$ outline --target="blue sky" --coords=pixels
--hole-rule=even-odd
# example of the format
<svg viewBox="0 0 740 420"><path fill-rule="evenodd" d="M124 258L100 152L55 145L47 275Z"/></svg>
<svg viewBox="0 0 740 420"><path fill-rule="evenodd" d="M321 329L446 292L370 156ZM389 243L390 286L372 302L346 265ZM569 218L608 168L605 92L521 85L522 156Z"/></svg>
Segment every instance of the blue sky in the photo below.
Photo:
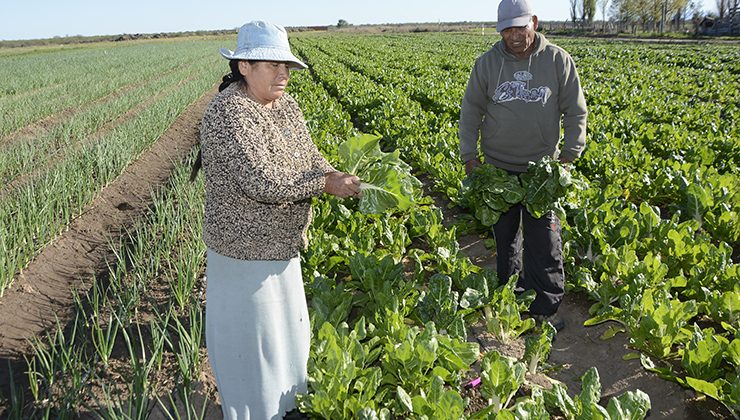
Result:
<svg viewBox="0 0 740 420"><path fill-rule="evenodd" d="M267 20L284 26L331 25L343 18L351 24L456 21L495 21L498 0L463 0L459 1L423 0L378 0L374 1L306 0L249 1L245 0L121 0L117 1L101 0L0 0L0 40L30 39L72 35L105 35L127 33L146 33L237 28L247 21L258 19ZM529 0L541 20L565 20L569 18L569 0ZM713 0L703 0L705 10L712 10Z"/></svg>

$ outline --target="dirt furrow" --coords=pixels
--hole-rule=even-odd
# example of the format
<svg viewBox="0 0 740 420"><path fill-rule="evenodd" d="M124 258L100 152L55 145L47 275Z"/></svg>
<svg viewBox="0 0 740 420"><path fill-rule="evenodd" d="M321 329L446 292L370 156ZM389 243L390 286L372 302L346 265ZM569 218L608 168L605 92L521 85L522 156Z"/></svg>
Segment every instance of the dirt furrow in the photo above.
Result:
<svg viewBox="0 0 740 420"><path fill-rule="evenodd" d="M111 238L115 238L148 210L152 190L166 183L176 162L181 161L198 141L198 124L205 108L215 93L215 88L188 108L150 149L146 151L113 182L104 188L97 199L58 237L36 257L16 279L0 301L0 372L5 369L6 361L19 358L30 350L27 338L40 335L54 325L56 317L63 323L67 321L73 310L72 289L84 290L88 287L91 276L105 269L107 261L112 260L113 256L108 244Z"/></svg>

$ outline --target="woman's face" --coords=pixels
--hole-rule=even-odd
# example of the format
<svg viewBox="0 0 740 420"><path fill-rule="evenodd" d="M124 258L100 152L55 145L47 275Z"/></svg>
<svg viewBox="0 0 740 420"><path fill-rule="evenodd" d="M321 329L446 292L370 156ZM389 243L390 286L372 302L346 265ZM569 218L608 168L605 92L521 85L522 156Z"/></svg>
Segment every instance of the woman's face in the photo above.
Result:
<svg viewBox="0 0 740 420"><path fill-rule="evenodd" d="M239 68L247 83L247 93L252 99L261 104L267 106L271 106L273 102L280 98L283 94L290 78L290 64L285 62L265 61L258 61L251 63L244 61L239 61Z"/></svg>

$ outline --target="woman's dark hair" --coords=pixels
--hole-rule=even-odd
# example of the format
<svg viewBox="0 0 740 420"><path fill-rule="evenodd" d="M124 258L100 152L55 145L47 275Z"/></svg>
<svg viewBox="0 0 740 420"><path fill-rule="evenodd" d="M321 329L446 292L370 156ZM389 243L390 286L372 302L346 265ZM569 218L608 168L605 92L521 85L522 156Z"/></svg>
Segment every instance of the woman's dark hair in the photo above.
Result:
<svg viewBox="0 0 740 420"><path fill-rule="evenodd" d="M242 60L230 59L229 64L231 72L223 77L218 89L220 93L230 85L235 82L241 81L242 82L246 82L243 76L239 70L239 62ZM193 182L202 166L202 155L200 150L193 164L190 177L190 181Z"/></svg>
<svg viewBox="0 0 740 420"><path fill-rule="evenodd" d="M239 60L233 59L229 61L229 66L232 72L226 75L222 78L222 82L219 87L219 92L222 91L232 83L239 81L244 81L244 76L240 73L239 68Z"/></svg>

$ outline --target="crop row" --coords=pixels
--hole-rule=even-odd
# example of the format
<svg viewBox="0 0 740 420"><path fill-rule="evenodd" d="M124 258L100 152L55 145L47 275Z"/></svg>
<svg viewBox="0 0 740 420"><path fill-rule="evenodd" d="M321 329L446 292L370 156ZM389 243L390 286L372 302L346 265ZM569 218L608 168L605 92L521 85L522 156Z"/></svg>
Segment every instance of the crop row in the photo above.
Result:
<svg viewBox="0 0 740 420"><path fill-rule="evenodd" d="M736 67L729 62L738 55L737 49L717 47L702 52L718 65L698 68L681 68L669 61L678 52L674 50L656 52L650 49L631 49L607 45L597 48L583 42L573 42L571 48L579 66L591 112L589 123L590 141L594 143L578 163L579 169L593 181L603 184L622 184L625 198L636 204L646 201L661 208L664 216L680 212L682 220L693 218L703 220L704 228L718 240L736 244L740 238L740 225L736 221L740 212L740 134L735 122L738 110ZM462 54L454 56L468 69L462 72L461 65L453 67L447 62L438 66L430 52L410 52L408 48L413 38L367 39L333 38L330 43L311 38L300 43L316 47L333 59L366 76L384 88L393 87L405 92L425 110L433 113L439 130L456 129L460 103L469 70L475 57ZM468 37L459 50L476 53L480 50L466 48ZM681 57L700 53L693 50L680 53ZM713 88L696 90L690 83ZM444 58L445 48L437 47ZM448 44L456 46L459 38Z"/></svg>
<svg viewBox="0 0 740 420"><path fill-rule="evenodd" d="M367 216L358 212L354 201L329 198L314 200L315 219L310 232L310 247L303 255L304 276L310 301L314 338L310 366L310 393L300 398L302 410L327 418L355 418L359 416L451 418L466 415L485 417L490 411L546 413L545 394L538 390L529 398L510 401L524 381L525 363L491 352L482 359L483 380L481 394L495 402L478 414L468 412L460 391L473 363L479 360L477 344L465 342L467 324L481 318L502 338L510 338L532 327L532 321L524 321L510 285L497 285L494 273L481 270L460 254L454 231L441 225L441 213L427 197L409 212ZM156 198L151 215L130 233L118 249L119 260L106 278L94 280L90 292L79 298L75 322L36 342L37 354L27 363L32 401L23 401L21 391L9 396L11 417L33 416L46 418L79 414L87 410L104 418L145 418L155 409L168 411L170 416L202 416L205 406L192 403L194 380L203 366L200 298L203 255L199 222L202 211L202 183L188 184L185 176L187 168L179 165L169 190ZM313 136L329 159L337 163L336 146L355 132L348 115L328 93L304 74L295 78L291 88L303 106ZM598 377L592 371L585 380L590 388L598 385ZM562 386L550 398L570 399ZM173 413L176 400L180 401L187 413Z"/></svg>
<svg viewBox="0 0 740 420"><path fill-rule="evenodd" d="M118 257L104 277L88 279L90 289L75 295L74 318L68 325L59 325L45 336L33 339L34 354L27 359L28 390L16 384L5 402L7 418L66 418L86 413L102 418L146 418L156 409L170 418L202 416L205 404L190 401L203 364L203 269L205 261L205 248L200 238L203 207L203 184L189 182L189 164L195 156L192 152L190 158L177 166L168 187L155 195L151 214L142 220L118 242L110 244Z"/></svg>
<svg viewBox="0 0 740 420"><path fill-rule="evenodd" d="M408 212L373 215L358 213L354 200L315 199L309 249L302 256L306 290L310 300L313 340L310 363L310 392L299 399L302 410L324 418L463 417L484 418L496 410L503 419L550 412L576 416L603 409L616 419L626 415L623 406L646 398L638 392L611 399L608 408L598 406L598 375L592 370L584 375L584 392L573 397L560 385L547 392L536 387L525 397L512 401L524 381L524 370L537 371L537 359L549 341L545 330L532 335L525 360L508 359L493 351L480 358L476 344L464 342L471 322L479 321L503 341L531 330L532 323L520 317L527 303L516 299L509 283L499 283L494 273L479 269L460 253L454 229L444 228L441 213L427 196ZM145 418L156 408L174 416L202 417L206 406L192 403L194 385L203 365L201 281L203 256L199 222L202 211L202 184L186 182L187 165L179 165L169 190L156 198L152 213L118 248L119 260L105 279L93 280L91 292L79 298L76 321L38 341L36 356L29 359L28 373L33 401L23 401L21 391L8 396L11 417L62 417L88 410L104 418ZM738 388L737 360L732 358L740 342L737 330L738 273L728 246L706 236L694 220L662 219L660 209L647 203L631 204L619 185L607 184L587 190L572 207L564 224L571 287L583 289L596 300L593 323L615 318L632 337L634 347L651 357L679 361L681 371L673 371L644 357L647 366L722 401L732 410ZM353 61L331 56L333 38L299 38L296 47L312 69L295 75L290 85L306 116L312 136L330 160L338 164L337 145L360 130L381 132L386 148L399 148L404 158L435 181L435 187L455 203L463 174L457 158L455 128L450 125L452 105L412 90L412 85L381 78L367 68L346 66ZM170 108L142 112L156 127L163 127L215 80L213 67L206 64L198 79L182 87L193 94ZM486 408L475 414L461 395L461 386L474 374L470 369L477 360L482 379L480 394ZM456 44L433 36L417 50L431 54L443 45L454 53ZM470 37L450 38L461 43L457 50L473 54L481 49ZM392 48L401 48L420 38L380 37ZM126 143L116 153L132 153L119 164L127 164L141 147ZM424 62L418 61L412 81L442 76L424 76ZM693 322L699 314L711 320L713 328L700 329ZM442 60L449 68L466 68L451 53ZM351 50L346 45L336 49L342 57ZM71 186L97 178L92 173ZM183 406L187 413L174 413L174 405ZM156 140L158 130L152 129L147 139Z"/></svg>
<svg viewBox="0 0 740 420"><path fill-rule="evenodd" d="M200 68L193 72L180 74L184 79L165 94L159 96L147 107L114 127L92 142L81 139L81 147L68 147L62 157L44 172L34 177L16 188L13 194L6 194L0 198L0 295L10 284L14 276L60 232L78 214L91 202L102 188L120 174L126 166L155 141L172 123L183 110L212 86L218 77L212 61L200 61ZM67 126L76 126L73 115ZM85 114L79 117L84 120Z"/></svg>
<svg viewBox="0 0 740 420"><path fill-rule="evenodd" d="M590 178L592 185L573 206L564 225L564 234L567 239L568 271L571 287L584 289L598 302L592 309L595 316L592 323L613 319L621 322L635 348L647 354L667 360L680 359L684 370L668 375L685 384L689 377L695 388L720 400L730 407L736 407L735 392L740 384L737 373L738 319L737 307L740 302L737 265L732 262L733 248L708 236L694 218L684 219L679 212L664 220L660 209L642 201L635 204L625 198L621 182ZM439 187L454 203L462 174L457 158L454 129L443 134L437 117L393 84L383 84L372 71L380 66L354 60L332 49L330 38L318 48L316 37L304 43L302 38L296 44L325 88L347 108L355 122L365 130L376 131L382 135L418 168L432 175ZM690 363L699 351L694 342L705 337L718 342L719 356L698 368ZM700 329L695 322L703 316L713 320L713 327ZM612 156L598 154L598 146L595 153L584 158L607 162ZM726 192L721 189L714 193L719 201ZM711 387L697 384L696 380L712 383ZM384 54L384 62L392 60L393 54Z"/></svg>

